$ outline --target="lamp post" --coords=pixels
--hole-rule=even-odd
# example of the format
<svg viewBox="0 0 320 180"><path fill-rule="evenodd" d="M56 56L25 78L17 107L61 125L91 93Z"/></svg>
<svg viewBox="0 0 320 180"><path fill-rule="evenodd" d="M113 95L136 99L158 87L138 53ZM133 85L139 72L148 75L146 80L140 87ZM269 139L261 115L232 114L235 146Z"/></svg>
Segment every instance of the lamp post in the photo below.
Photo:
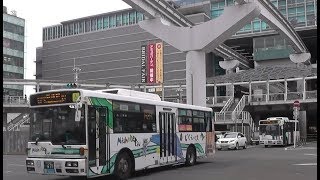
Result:
<svg viewBox="0 0 320 180"><path fill-rule="evenodd" d="M178 97L179 97L178 102L181 103L182 101L182 94L183 90L181 84L180 84L178 89L176 89Z"/></svg>
<svg viewBox="0 0 320 180"><path fill-rule="evenodd" d="M75 74L74 78L74 82L77 83L78 81L78 72L82 71L81 70L81 68L75 66L75 57L74 59L74 68L72 70Z"/></svg>

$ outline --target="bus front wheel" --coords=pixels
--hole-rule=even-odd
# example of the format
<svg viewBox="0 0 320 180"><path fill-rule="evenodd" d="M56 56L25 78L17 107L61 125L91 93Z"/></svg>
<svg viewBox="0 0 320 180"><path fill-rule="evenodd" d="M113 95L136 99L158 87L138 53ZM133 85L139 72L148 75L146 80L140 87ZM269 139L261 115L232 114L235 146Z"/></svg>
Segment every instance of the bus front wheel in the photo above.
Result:
<svg viewBox="0 0 320 180"><path fill-rule="evenodd" d="M190 146L187 148L186 160L186 164L187 166L191 166L195 164L196 162L196 152L194 147Z"/></svg>
<svg viewBox="0 0 320 180"><path fill-rule="evenodd" d="M114 174L121 180L124 180L129 178L131 174L132 168L132 162L130 157L126 152L122 152L117 158L115 164Z"/></svg>

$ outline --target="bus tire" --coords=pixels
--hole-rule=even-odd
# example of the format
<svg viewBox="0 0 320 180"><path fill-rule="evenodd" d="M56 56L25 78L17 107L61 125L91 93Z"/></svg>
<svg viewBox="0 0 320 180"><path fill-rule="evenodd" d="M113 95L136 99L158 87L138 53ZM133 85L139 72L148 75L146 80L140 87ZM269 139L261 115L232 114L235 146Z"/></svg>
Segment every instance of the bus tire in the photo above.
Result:
<svg viewBox="0 0 320 180"><path fill-rule="evenodd" d="M191 166L195 164L196 162L196 152L194 147L193 146L189 146L187 149L186 158L186 162L184 163L188 166Z"/></svg>
<svg viewBox="0 0 320 180"><path fill-rule="evenodd" d="M132 160L128 154L129 153L123 152L117 156L117 158L115 164L114 175L121 180L123 180L127 179L131 176L132 172Z"/></svg>
<svg viewBox="0 0 320 180"><path fill-rule="evenodd" d="M265 148L268 148L268 145L265 145Z"/></svg>

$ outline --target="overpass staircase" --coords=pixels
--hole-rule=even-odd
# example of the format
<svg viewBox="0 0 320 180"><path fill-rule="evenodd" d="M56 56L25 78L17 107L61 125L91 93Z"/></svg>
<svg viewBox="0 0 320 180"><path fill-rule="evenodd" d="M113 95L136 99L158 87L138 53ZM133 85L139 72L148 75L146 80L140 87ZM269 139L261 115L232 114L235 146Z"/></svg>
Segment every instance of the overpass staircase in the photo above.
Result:
<svg viewBox="0 0 320 180"><path fill-rule="evenodd" d="M21 127L25 125L28 125L30 122L30 117L28 113L21 113L20 115L15 118L11 121L9 123L6 129L2 129L5 131L20 131Z"/></svg>
<svg viewBox="0 0 320 180"><path fill-rule="evenodd" d="M255 130L255 125L253 120L249 112L243 110L248 101L247 99L248 97L244 95L239 101L235 101L233 96L229 98L229 99L221 110L220 112L215 113L215 124L221 124L230 125L232 130L233 131L242 132L247 138L249 141L252 138Z"/></svg>

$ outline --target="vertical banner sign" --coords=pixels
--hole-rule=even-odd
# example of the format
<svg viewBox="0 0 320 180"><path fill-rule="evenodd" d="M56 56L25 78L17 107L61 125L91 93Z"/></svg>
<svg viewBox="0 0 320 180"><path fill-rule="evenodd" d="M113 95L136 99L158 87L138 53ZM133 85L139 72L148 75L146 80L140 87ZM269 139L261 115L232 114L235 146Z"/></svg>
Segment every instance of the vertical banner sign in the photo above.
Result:
<svg viewBox="0 0 320 180"><path fill-rule="evenodd" d="M146 83L146 45L142 45L141 48L141 83Z"/></svg>
<svg viewBox="0 0 320 180"><path fill-rule="evenodd" d="M156 64L155 57L155 44L149 44L148 47L148 74L147 72L148 76L147 75L148 79L148 83L155 83L156 78L155 73L156 75L155 68Z"/></svg>
<svg viewBox="0 0 320 180"><path fill-rule="evenodd" d="M163 83L163 45L161 41L160 43L156 43L156 83Z"/></svg>

